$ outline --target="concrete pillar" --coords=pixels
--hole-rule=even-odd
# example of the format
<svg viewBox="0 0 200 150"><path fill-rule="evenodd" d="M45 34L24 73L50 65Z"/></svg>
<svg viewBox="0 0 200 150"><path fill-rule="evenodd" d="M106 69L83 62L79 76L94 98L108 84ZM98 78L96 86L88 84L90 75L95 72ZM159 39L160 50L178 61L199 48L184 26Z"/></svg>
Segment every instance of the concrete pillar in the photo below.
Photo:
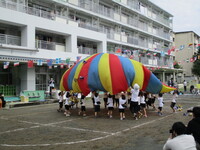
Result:
<svg viewBox="0 0 200 150"><path fill-rule="evenodd" d="M174 84L175 82L176 77L175 72L173 72L173 80Z"/></svg>
<svg viewBox="0 0 200 150"><path fill-rule="evenodd" d="M66 52L69 52L78 53L77 44L77 35L70 35L65 38L65 42Z"/></svg>
<svg viewBox="0 0 200 150"><path fill-rule="evenodd" d="M98 42L97 45L97 53L103 53L101 52L106 53L107 49L107 42L105 41L101 42Z"/></svg>
<svg viewBox="0 0 200 150"><path fill-rule="evenodd" d="M165 83L165 72L163 70L163 78L162 76L163 80L163 83Z"/></svg>
<svg viewBox="0 0 200 150"><path fill-rule="evenodd" d="M30 25L28 26L22 27L21 32L21 45L29 48L33 48L34 50L35 46L35 27Z"/></svg>
<svg viewBox="0 0 200 150"><path fill-rule="evenodd" d="M21 87L21 91L23 90L27 90L32 91L36 90L35 83L35 67L31 68L29 68L28 69L27 64L23 65L20 65L20 73Z"/></svg>

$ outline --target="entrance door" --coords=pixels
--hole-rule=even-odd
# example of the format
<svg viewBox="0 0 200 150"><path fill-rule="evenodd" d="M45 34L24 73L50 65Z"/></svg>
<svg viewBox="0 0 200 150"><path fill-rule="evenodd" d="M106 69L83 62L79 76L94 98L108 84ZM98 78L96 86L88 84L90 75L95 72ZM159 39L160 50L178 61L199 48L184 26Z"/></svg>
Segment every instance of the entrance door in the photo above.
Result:
<svg viewBox="0 0 200 150"><path fill-rule="evenodd" d="M48 87L47 82L47 75L45 74L36 74L36 90L42 90L47 91L47 85Z"/></svg>

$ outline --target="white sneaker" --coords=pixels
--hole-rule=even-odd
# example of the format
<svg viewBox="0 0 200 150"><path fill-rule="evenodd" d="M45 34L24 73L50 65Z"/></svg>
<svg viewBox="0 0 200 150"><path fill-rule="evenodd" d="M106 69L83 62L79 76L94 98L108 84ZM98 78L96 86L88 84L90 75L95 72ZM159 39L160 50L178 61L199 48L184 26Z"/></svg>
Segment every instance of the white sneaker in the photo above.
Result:
<svg viewBox="0 0 200 150"><path fill-rule="evenodd" d="M123 120L123 118L120 118L120 120Z"/></svg>
<svg viewBox="0 0 200 150"><path fill-rule="evenodd" d="M112 118L112 116L109 117Z"/></svg>
<svg viewBox="0 0 200 150"><path fill-rule="evenodd" d="M66 117L69 117L70 115L71 114L66 114Z"/></svg>

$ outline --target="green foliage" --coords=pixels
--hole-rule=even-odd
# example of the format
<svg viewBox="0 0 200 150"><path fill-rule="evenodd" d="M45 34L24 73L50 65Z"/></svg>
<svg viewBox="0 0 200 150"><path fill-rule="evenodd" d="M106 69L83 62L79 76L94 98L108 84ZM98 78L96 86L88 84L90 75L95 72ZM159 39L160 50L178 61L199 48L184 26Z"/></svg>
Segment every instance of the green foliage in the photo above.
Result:
<svg viewBox="0 0 200 150"><path fill-rule="evenodd" d="M192 72L194 75L199 76L200 76L200 59L197 60L193 63Z"/></svg>
<svg viewBox="0 0 200 150"><path fill-rule="evenodd" d="M199 58L193 63L192 72L193 74L199 77L200 77L200 58L199 60L200 56L200 47L199 45L197 54L194 55L193 57Z"/></svg>
<svg viewBox="0 0 200 150"><path fill-rule="evenodd" d="M178 69L182 69L182 65L181 67L176 61L174 67L174 68Z"/></svg>

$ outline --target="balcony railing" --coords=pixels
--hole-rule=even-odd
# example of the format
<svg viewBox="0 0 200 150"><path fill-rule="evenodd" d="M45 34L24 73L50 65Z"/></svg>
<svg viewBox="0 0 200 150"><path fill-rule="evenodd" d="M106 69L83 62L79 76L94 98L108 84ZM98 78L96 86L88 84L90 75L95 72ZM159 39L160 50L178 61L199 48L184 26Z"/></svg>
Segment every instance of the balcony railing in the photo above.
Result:
<svg viewBox="0 0 200 150"><path fill-rule="evenodd" d="M56 43L54 42L45 41L41 40L36 40L35 45L36 48L39 49L44 49L51 50L55 50Z"/></svg>
<svg viewBox="0 0 200 150"><path fill-rule="evenodd" d="M79 47L78 48L78 52L81 54L86 54L91 55L97 53L97 50L92 48L87 47L83 47L81 46Z"/></svg>
<svg viewBox="0 0 200 150"><path fill-rule="evenodd" d="M20 46L21 44L21 38L18 36L9 35L5 34L0 34L0 42L1 44L14 45Z"/></svg>
<svg viewBox="0 0 200 150"><path fill-rule="evenodd" d="M1 7L17 11L25 13L36 16L41 17L52 20L54 20L56 15L54 13L46 11L32 7L31 7L24 5L14 2L2 0L0 0L0 7Z"/></svg>
<svg viewBox="0 0 200 150"><path fill-rule="evenodd" d="M84 28L95 31L99 32L98 31L100 30L98 30L98 26L94 25L90 24L92 23L86 22L88 23L83 22L79 22L78 26Z"/></svg>

